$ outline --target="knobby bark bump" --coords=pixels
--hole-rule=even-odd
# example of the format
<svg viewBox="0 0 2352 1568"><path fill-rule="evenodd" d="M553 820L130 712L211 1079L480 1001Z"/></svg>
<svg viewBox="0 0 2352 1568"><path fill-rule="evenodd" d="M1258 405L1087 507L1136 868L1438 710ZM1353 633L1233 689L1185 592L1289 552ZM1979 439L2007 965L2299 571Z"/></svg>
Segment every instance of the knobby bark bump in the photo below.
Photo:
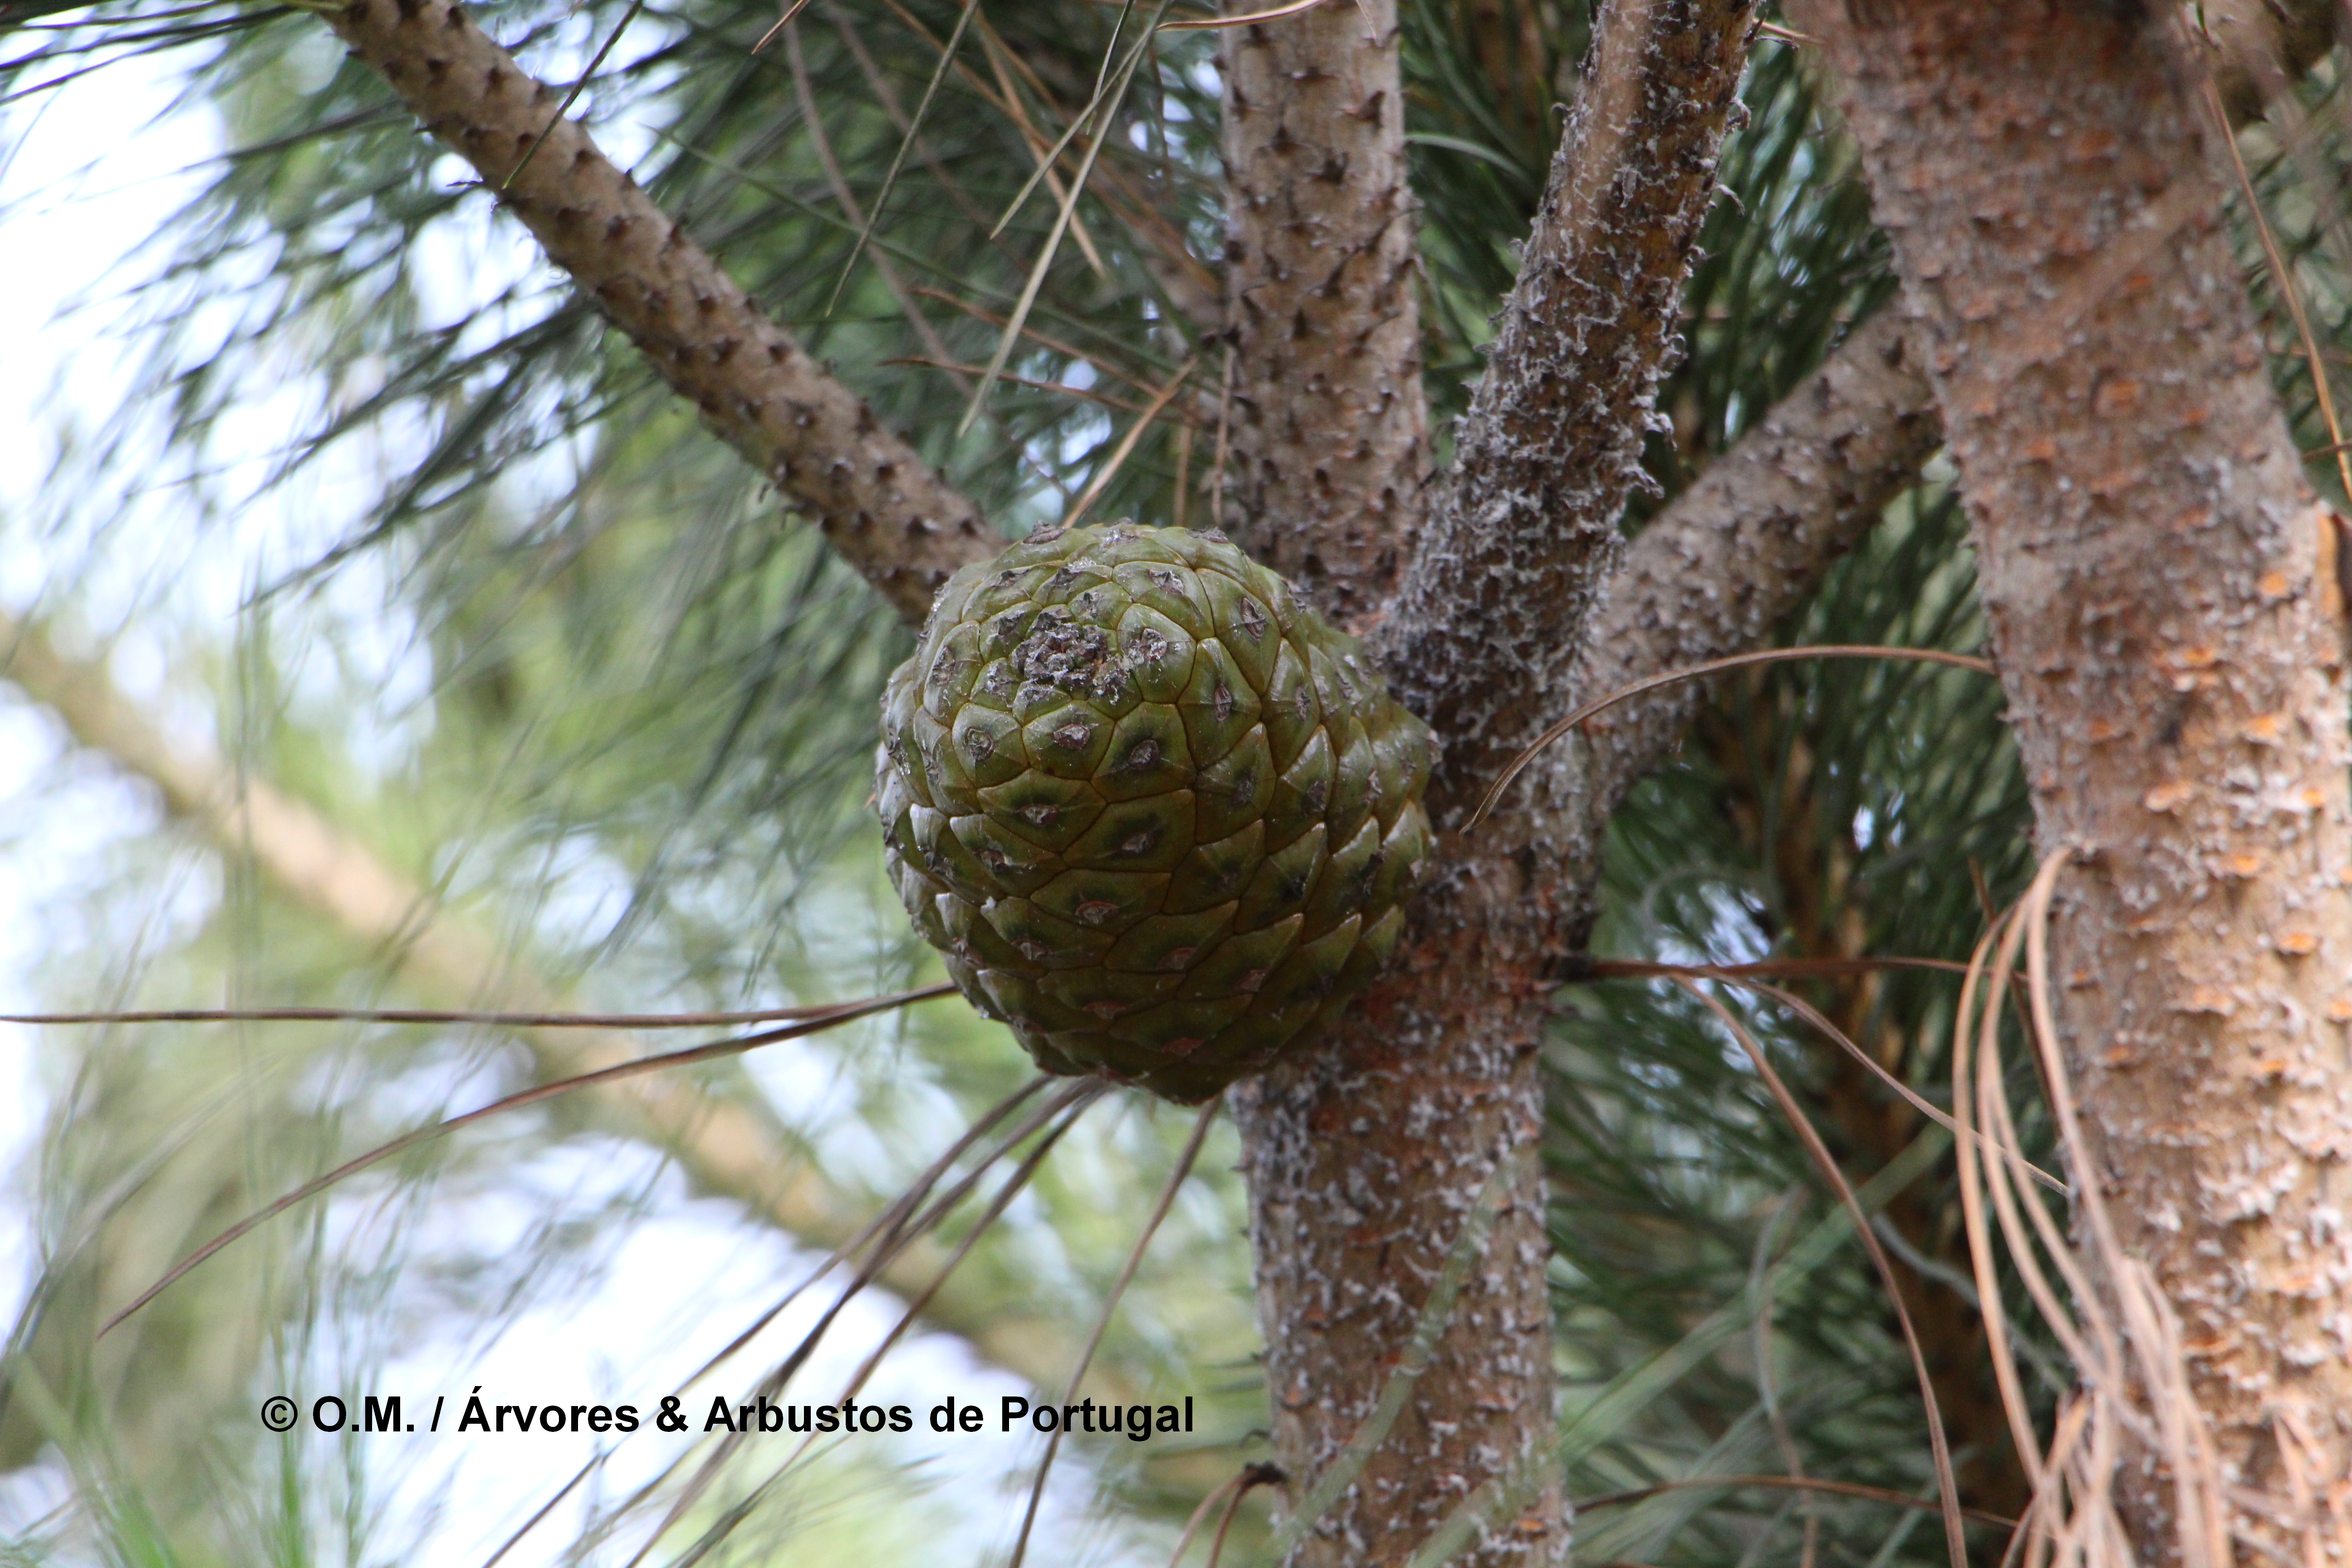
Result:
<svg viewBox="0 0 2352 1568"><path fill-rule="evenodd" d="M430 132L472 164L557 264L644 353L654 368L761 474L816 517L826 537L909 619L920 619L937 588L959 565L991 555L999 543L973 507L775 324L708 253L602 153L577 121L550 122L559 100L449 0L356 0L320 13L355 55L378 71Z"/></svg>
<svg viewBox="0 0 2352 1568"><path fill-rule="evenodd" d="M1386 604L1416 531L1429 450L1415 286L1418 210L1407 185L1398 22L1393 0L1367 5L1328 4L1301 16L1235 28L1223 47L1223 144L1228 186L1226 253L1233 352L1231 505L1234 533L1255 556L1299 585L1337 625L1360 632Z"/></svg>
<svg viewBox="0 0 2352 1568"><path fill-rule="evenodd" d="M2056 920L2060 1020L2097 1163L2074 1179L2099 1184L2130 1252L2147 1262L2180 1318L2196 1394L2213 1426L2247 1556L2299 1552L2296 1463L2333 1480L2352 1458L2352 1233L2344 1215L2351 1140L2352 803L2347 803L2343 605L2334 585L2331 521L2304 481L2222 221L2223 185L2194 69L2163 8L1998 0L1910 0L1897 6L1799 0L1791 23L1827 46L1922 338L1979 550L1981 585L2045 849L2074 852ZM2130 1522L2147 1561L2167 1551L2166 1494L2129 1466ZM2317 1450L2291 1463L2279 1451L2284 1428Z"/></svg>

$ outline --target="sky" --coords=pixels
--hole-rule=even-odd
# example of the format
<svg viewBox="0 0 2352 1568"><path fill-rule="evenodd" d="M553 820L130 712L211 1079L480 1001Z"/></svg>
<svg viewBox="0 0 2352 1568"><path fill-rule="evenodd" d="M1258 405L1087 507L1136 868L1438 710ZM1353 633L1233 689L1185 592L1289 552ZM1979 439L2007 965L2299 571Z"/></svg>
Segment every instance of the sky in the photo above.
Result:
<svg viewBox="0 0 2352 1568"><path fill-rule="evenodd" d="M399 452L362 453L241 510L230 530L200 535L177 489L134 499L58 497L47 482L58 443L120 404L134 373L134 342L113 285L136 272L154 224L196 189L222 133L208 111L173 109L169 63L117 66L0 112L0 607L21 613L71 574L79 608L115 640L109 665L119 684L191 745L210 743L213 717L170 679L178 637L221 634L250 583L346 528L372 489L364 466ZM382 1349L377 1391L403 1394L411 1420L435 1394L449 1396L448 1426L477 1384L486 1402L654 1400L765 1307L812 1260L719 1203L695 1200L642 1149L572 1140L540 1157L504 1192L457 1195L426 1215L420 1248L430 1252L435 1225L477 1249L524 1245L551 1205L588 1210L613 1195L647 1189L656 1215L604 1249L587 1284L516 1312L494 1340L426 1331ZM0 684L0 1011L31 1011L61 1000L38 970L46 955L163 943L199 921L218 889L204 857L184 852L157 875L143 934L97 926L78 891L116 877L161 817L149 794L68 745L60 725ZM538 1434L528 1439L422 1444L388 1469L388 1539L415 1539L415 1561L478 1561L594 1453L595 1436ZM928 1480L940 1512L904 1511L903 1530L947 1521L967 1562L1010 1532L1033 1442L932 1440L919 1425L891 1454ZM30 1030L0 1024L0 1308L12 1315L36 1258L37 1135L47 1094ZM324 605L383 700L351 716L354 754L391 763L409 742L383 715L409 710L425 676L363 564ZM885 1363L875 1392L925 1411L943 1390L993 1405L1024 1385L976 1363L956 1343L921 1336ZM451 308L539 259L486 218L449 237L438 266ZM255 388L243 424L229 429L227 490L261 469L294 389ZM897 1304L876 1297L856 1304L799 1394L837 1384L894 1317ZM53 1469L0 1478L0 1540L58 1502L62 1480ZM1045 1519L1070 1563L1093 1478L1066 1455ZM652 1474L677 1448L648 1439L623 1450L598 1482L607 1494ZM570 1538L568 1503L507 1563L551 1563ZM772 1352L824 1305L820 1291L779 1318L747 1353ZM330 1342L318 1348L305 1398L334 1389L331 1366L369 1348ZM783 1057L769 1070L771 1089L803 1100L814 1091L806 1061ZM357 1245L383 1216L355 1202L332 1212Z"/></svg>

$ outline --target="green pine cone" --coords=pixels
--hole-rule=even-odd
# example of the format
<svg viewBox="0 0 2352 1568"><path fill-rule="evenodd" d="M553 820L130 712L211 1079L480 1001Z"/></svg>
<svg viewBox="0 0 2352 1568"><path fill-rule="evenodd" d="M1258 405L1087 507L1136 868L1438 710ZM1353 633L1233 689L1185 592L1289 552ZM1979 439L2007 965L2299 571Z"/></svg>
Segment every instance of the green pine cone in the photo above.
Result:
<svg viewBox="0 0 2352 1568"><path fill-rule="evenodd" d="M1394 947L1431 837L1421 798L1429 768L1429 732L1358 659L1355 645L1218 533L1121 525L1047 530L956 574L940 591L915 653L894 675L885 698L877 795L892 872L911 917L975 1006L1009 1025L1041 1067L1058 1074L1097 1073L1193 1102L1321 1037Z"/></svg>

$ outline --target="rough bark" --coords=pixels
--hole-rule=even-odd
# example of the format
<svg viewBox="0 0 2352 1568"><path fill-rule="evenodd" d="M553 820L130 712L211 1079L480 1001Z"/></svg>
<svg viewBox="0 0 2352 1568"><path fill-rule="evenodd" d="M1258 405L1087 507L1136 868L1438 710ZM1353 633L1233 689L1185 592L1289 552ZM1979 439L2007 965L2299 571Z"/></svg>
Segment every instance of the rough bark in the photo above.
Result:
<svg viewBox="0 0 2352 1568"><path fill-rule="evenodd" d="M2147 1262L2184 1323L2195 1392L2213 1424L2246 1557L2299 1553L2294 1480L2278 1449L2278 1423L2300 1424L2323 1479L2345 1476L2352 1451L2352 1235L2343 1215L2352 1138L2347 967L2352 961L2352 803L2347 803L2343 604L2335 588L2329 520L2303 481L2221 221L2222 191L2189 76L2161 9L2007 0L1912 0L1896 6L1800 0L1791 16L1833 59L1920 331L1977 541L1982 589L2045 848L2074 850L2057 919L2061 1025L2095 1150L2096 1180L2130 1252ZM2167 1552L2163 1495L2130 1468L2131 1522L2145 1561Z"/></svg>
<svg viewBox="0 0 2352 1568"><path fill-rule="evenodd" d="M1607 589L1576 684L1582 694L1598 697L1660 670L1694 665L1766 644L1777 627L1820 584L1826 567L1859 542L1894 500L1917 482L1920 467L1941 443L1941 424L1900 313L1887 310L1864 326L1637 537ZM1591 810L1603 816L1684 731L1705 697L1703 687L1684 683L1613 708L1590 722Z"/></svg>
<svg viewBox="0 0 2352 1568"><path fill-rule="evenodd" d="M1300 16L1231 31L1223 52L1228 282L1234 365L1229 515L1235 533L1257 559L1285 574L1340 625L1360 630L1387 601L1417 527L1428 454L1415 283L1418 208L1408 188L1395 0L1328 5Z"/></svg>
<svg viewBox="0 0 2352 1568"><path fill-rule="evenodd" d="M1579 690L1597 694L1654 671L1760 647L1896 497L1917 481L1918 466L1938 445L1940 428L1927 384L1904 351L1902 324L1890 316L1864 327L1633 542L1595 618ZM1407 1046L1463 999L1445 995L1447 970L1486 962L1466 942L1459 952L1423 953L1409 1014L1383 988L1359 1011L1358 1035L1400 1044L1379 1060L1360 1048L1356 1072L1329 1080L1290 1073L1250 1091L1254 1150L1278 1133L1293 1139L1297 1166L1285 1184L1297 1194L1276 1218L1285 1228L1308 1226L1319 1197L1328 1223L1381 1235L1402 1229L1414 1217L1392 1196L1376 1217L1346 1193L1371 1191L1355 1156L1307 1159L1309 1137L1372 1124L1391 1101L1424 1103L1427 1116L1460 1115L1459 1096L1409 1079L1432 1064ZM1635 705L1632 721L1593 731L1589 789L1575 795L1576 773L1552 784L1551 809L1604 817L1625 789L1676 742L1697 697L1679 692ZM1313 1323L1331 1319L1329 1291L1313 1273L1260 1259L1260 1289L1313 1297L1269 1316ZM1465 1028L1519 1026L1490 995L1464 1011ZM1546 885L1539 896L1557 900L1538 921L1574 929L1585 910ZM1331 1345L1333 1359L1393 1353L1359 1335ZM1560 887L1580 886L1594 868L1588 857L1557 868ZM1253 1168L1254 1193L1280 1175L1285 1166L1270 1161ZM1344 1120L1340 1109L1384 1078L1393 1081ZM1481 1281L1496 1302L1511 1300L1506 1280ZM1297 1400L1310 1387L1303 1365L1288 1385ZM1270 1107L1264 1098L1279 1087L1283 1103Z"/></svg>
<svg viewBox="0 0 2352 1568"><path fill-rule="evenodd" d="M1410 558L1426 457L1391 8L1328 6L1230 40L1236 531L1346 622L1370 626L1408 558L1413 577L1381 646L1415 705L1444 716L1450 749L1438 798L1456 813L1509 747L1570 699L1579 645L1624 638L1580 678L1592 683L1755 643L1909 475L1906 454L1926 443L1916 391L1869 331L1637 543L1604 616L1597 588L1617 562L1616 521L1633 468L1739 69L1751 8L1717 0L1618 0L1603 16L1597 50L1437 525ZM1447 840L1448 868L1393 975L1362 1005L1347 1047L1238 1094L1246 1133L1277 1440L1298 1487L1321 1469L1369 1408L1475 1195L1499 1158L1535 1132L1541 1105L1534 1059L1550 961L1582 939L1603 805L1674 739L1675 714L1643 710L1599 738L1591 791L1570 750L1480 846ZM947 571L987 548L975 519L757 312L572 126L562 127L508 196L520 216L740 451L826 521L828 535L913 619ZM1297 1561L1399 1563L1448 1509L1549 1436L1551 1381L1540 1184L1531 1178L1498 1219L1413 1407ZM366 0L336 25L427 121L497 184L551 110L544 90L440 0ZM1483 1543L1478 1562L1554 1561L1567 1545L1565 1509L1548 1492Z"/></svg>
<svg viewBox="0 0 2352 1568"><path fill-rule="evenodd" d="M1591 59L1482 379L1458 434L1456 463L1381 632L1381 650L1401 696L1420 713L1444 716L1444 754L1433 790L1476 786L1566 705L1573 661L1603 582L1620 562L1620 519L1626 494L1645 481L1639 461L1658 382L1676 352L1680 296L1691 251L1715 189L1715 161L1733 108L1756 8L1728 0L1612 0L1597 19Z"/></svg>
<svg viewBox="0 0 2352 1568"><path fill-rule="evenodd" d="M1863 326L1630 544L1622 567L1609 578L1576 684L1580 697L1599 696L1650 674L1762 647L1778 625L1820 585L1826 568L1861 540L1889 504L1917 481L1919 467L1943 444L1942 419L1906 312L1888 309ZM2221 47L2216 73L2233 127L2262 116L2268 90L2305 75L2326 52L2333 0L2297 0L2279 13L2254 0L2224 0L2207 7L2208 28ZM1591 754L1591 808L1604 816L1684 733L1706 697L1704 687L1675 685L1611 710L1584 726Z"/></svg>
<svg viewBox="0 0 2352 1568"><path fill-rule="evenodd" d="M479 172L486 184L670 384L698 408L707 425L790 499L814 514L828 540L908 619L920 619L938 587L961 564L990 555L999 545L972 507L762 312L711 257L600 151L578 121L549 123L560 100L449 0L359 0L320 13L358 58L378 71L427 129Z"/></svg>
<svg viewBox="0 0 2352 1568"><path fill-rule="evenodd" d="M1599 581L1616 562L1616 529L1656 380L1668 354L1690 247L1713 192L1714 157L1733 106L1752 13L1746 4L1626 0L1611 5L1462 447L1463 465L1424 531L1376 646L1395 686L1442 737L1433 802L1449 826L1475 796L1494 735L1516 732L1564 682ZM1329 1049L1242 1087L1234 1097L1244 1137L1277 1453L1290 1470L1293 1504L1368 1415L1475 1199L1499 1163L1538 1133L1543 1103L1537 1065L1551 961L1581 939L1590 917L1594 838L1575 771L1546 773L1499 832L1473 844L1450 832L1400 954ZM1385 1444L1292 1557L1297 1564L1398 1564L1454 1510L1549 1445L1553 1392L1542 1183L1530 1163L1472 1268L1435 1358ZM1234 428L1242 471L1269 477L1245 507L1309 492L1323 518L1388 516L1411 473L1300 465L1314 455L1261 419ZM1569 1512L1556 1485L1539 1486L1465 1559L1483 1564L1559 1562L1569 1545ZM1267 139L1231 175L1241 190L1286 180L1293 205L1332 200L1323 182ZM1241 341L1239 385L1280 385L1297 345L1266 333ZM1293 39L1294 50L1360 50L1353 25ZM1325 55L1298 52L1289 69L1319 83L1340 68ZM1326 609L1349 610L1336 584L1307 577ZM1358 432L1344 422L1318 432L1325 447L1349 447ZM1324 317L1317 330L1345 338L1349 326ZM1250 513L1248 537L1279 531ZM1391 325L1358 315L1352 331Z"/></svg>
<svg viewBox="0 0 2352 1568"><path fill-rule="evenodd" d="M509 955L496 935L436 907L425 889L301 802L260 779L240 774L208 752L169 740L114 688L100 663L62 656L39 630L0 616L0 677L58 715L76 741L156 787L171 814L198 826L226 855L248 856L282 893L369 948L390 955L399 981L433 1006L515 1012L570 1011L572 999ZM869 1217L856 1198L834 1187L772 1119L752 1107L702 1092L688 1077L669 1074L626 1079L580 1092L614 1125L661 1149L699 1191L736 1201L750 1214L822 1253L842 1244ZM1042 1386L1064 1387L1076 1351L1057 1324L1013 1310L967 1278L950 1277L927 1302L925 1322L967 1341L977 1354ZM518 1029L538 1081L554 1081L651 1054L657 1048L620 1029ZM882 1272L879 1282L908 1300L919 1297L946 1259L944 1248L919 1242ZM1107 1398L1121 1392L1117 1375L1098 1373Z"/></svg>

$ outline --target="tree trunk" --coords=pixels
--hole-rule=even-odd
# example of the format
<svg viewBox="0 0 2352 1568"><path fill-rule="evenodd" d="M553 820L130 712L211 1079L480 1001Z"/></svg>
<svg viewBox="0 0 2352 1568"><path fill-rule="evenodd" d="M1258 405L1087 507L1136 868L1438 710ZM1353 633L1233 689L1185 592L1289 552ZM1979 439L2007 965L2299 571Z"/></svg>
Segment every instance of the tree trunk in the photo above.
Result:
<svg viewBox="0 0 2352 1568"><path fill-rule="evenodd" d="M1230 282L1235 360L1231 498L1234 531L1344 624L1360 626L1387 604L1423 506L1428 446L1412 270L1417 211L1407 187L1394 0L1239 29L1225 48ZM1294 1510L1374 1410L1453 1246L1496 1163L1534 1138L1542 1107L1532 1053L1540 994L1474 936L1434 952L1417 940L1346 1026L1349 1047L1281 1068L1234 1092L1250 1186L1269 1403ZM1300 1566L1402 1563L1452 1508L1549 1434L1552 1388L1542 1178L1524 1167L1411 1403L1354 1483L1324 1513L1291 1560ZM1554 1487L1476 1560L1550 1563L1566 1548L1566 1521Z"/></svg>
<svg viewBox="0 0 2352 1568"><path fill-rule="evenodd" d="M1413 293L1392 6L1327 7L1298 22L1245 30L1228 48L1227 161L1234 195L1229 290L1235 301L1237 394L1257 402L1233 426L1240 531L1339 617L1360 628L1380 613L1374 649L1402 698L1434 724L1440 753L1430 793L1439 852L1400 952L1330 1048L1240 1087L1233 1099L1244 1134L1276 1445L1295 1509L1370 1415L1474 1205L1498 1165L1535 1140L1544 1110L1538 1055L1559 961L1582 942L1591 918L1599 823L1578 752L1564 752L1475 840L1458 828L1494 771L1570 700L1574 660L1621 551L1618 525L1657 379L1671 354L1681 289L1743 66L1753 7L1740 0L1617 0L1599 19L1591 59L1451 474L1410 556L1382 555L1375 540L1409 541L1421 510L1423 437ZM1386 1440L1292 1556L1297 1565L1402 1564L1446 1517L1486 1488L1478 1564L1558 1563L1569 1546L1569 1512L1548 1465L1554 1393L1543 1182L1526 1161L1465 1281L1432 1363Z"/></svg>
<svg viewBox="0 0 2352 1568"><path fill-rule="evenodd" d="M1846 81L1851 117L1919 327L1978 545L1982 588L2045 849L2074 852L2056 912L2058 1014L2097 1165L2074 1178L2097 1182L2130 1253L2147 1262L2183 1322L2195 1392L2214 1430L2243 1555L2299 1553L2300 1483L2345 1476L2352 1436L2352 1235L2345 1217L2352 1131L2346 970L2352 962L2352 810L2347 810L2343 604L2335 585L2331 521L2303 480L2221 220L2222 189L2201 86L2162 8L2021 0L1795 0L1791 22L1822 44ZM2143 1561L2168 1553L2165 1494L2137 1471L2119 1479Z"/></svg>

